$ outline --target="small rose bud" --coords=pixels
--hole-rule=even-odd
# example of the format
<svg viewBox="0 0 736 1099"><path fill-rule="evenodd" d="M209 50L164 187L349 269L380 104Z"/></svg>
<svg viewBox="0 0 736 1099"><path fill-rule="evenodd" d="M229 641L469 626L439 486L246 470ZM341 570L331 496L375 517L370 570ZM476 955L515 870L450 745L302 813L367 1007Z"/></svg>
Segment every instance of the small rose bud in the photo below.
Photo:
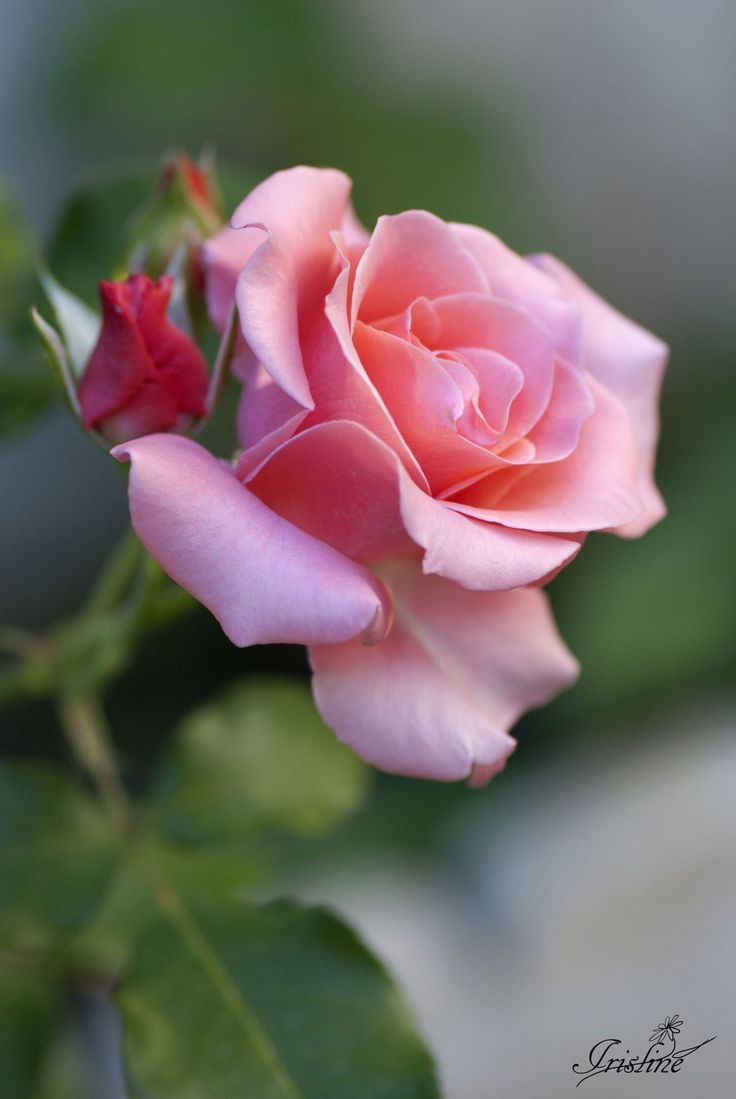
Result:
<svg viewBox="0 0 736 1099"><path fill-rule="evenodd" d="M121 282L101 282L102 325L99 338L86 366L78 388L78 398L85 427L96 430L113 444L157 432L185 432L204 415L209 379L205 359L191 339L168 319L166 312L174 281L168 276L155 281L144 275L136 274Z"/></svg>
<svg viewBox="0 0 736 1099"><path fill-rule="evenodd" d="M156 186L156 192L161 197L176 195L201 216L214 219L214 225L219 227L224 220L216 190L209 173L197 165L184 153L177 153L168 158L164 163Z"/></svg>

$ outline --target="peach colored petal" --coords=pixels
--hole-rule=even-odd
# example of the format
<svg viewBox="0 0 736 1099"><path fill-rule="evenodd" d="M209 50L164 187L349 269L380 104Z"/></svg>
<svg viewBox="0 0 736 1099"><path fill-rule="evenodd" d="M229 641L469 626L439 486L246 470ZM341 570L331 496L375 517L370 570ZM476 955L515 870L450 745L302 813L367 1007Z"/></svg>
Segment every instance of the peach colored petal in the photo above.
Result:
<svg viewBox="0 0 736 1099"><path fill-rule="evenodd" d="M457 420L462 416L464 405L461 390L440 361L428 351L391 334L358 322L354 334L355 348L368 375L385 402L395 424L419 463L433 493L438 493L459 482L501 466L504 462L489 450L458 433Z"/></svg>
<svg viewBox="0 0 736 1099"><path fill-rule="evenodd" d="M334 421L305 430L279 448L252 477L247 488L293 524L335 547L343 554L367 562L411 551L411 542L424 550L423 571L442 575L466 587L481 590L500 590L538 582L570 560L580 549L580 540L504 528L496 523L473 520L426 494L410 479L394 452L376 437L354 422Z"/></svg>
<svg viewBox="0 0 736 1099"><path fill-rule="evenodd" d="M244 448L252 448L268 439L278 438L279 443L290 436L305 417L307 411L275 383L263 367L256 363L247 373L243 381L243 389L238 409L238 438ZM274 449L278 443L271 442L268 449Z"/></svg>
<svg viewBox="0 0 736 1099"><path fill-rule="evenodd" d="M455 350L472 369L478 381L478 408L495 436L494 443L507 430L513 400L517 397L524 385L524 375L519 366L495 350L473 347L459 347Z"/></svg>
<svg viewBox="0 0 736 1099"><path fill-rule="evenodd" d="M435 300L433 305L440 323L439 346L446 349L475 347L496 352L520 368L524 378L524 385L513 401L509 413L505 441L509 443L524 436L537 422L546 408L552 391L556 347L548 331L530 314L520 307L501 300L478 294L458 294Z"/></svg>
<svg viewBox="0 0 736 1099"><path fill-rule="evenodd" d="M366 324L402 312L418 297L430 298L459 292L487 293L487 283L479 264L460 243L449 226L437 217L424 211L409 211L379 218L369 244L358 265L352 303L351 327L359 317Z"/></svg>
<svg viewBox="0 0 736 1099"><path fill-rule="evenodd" d="M554 280L526 259L510 249L493 234L482 228L470 225L453 224L452 228L464 245L482 267L493 295L525 309L547 328L559 353L571 364L579 364L581 360L582 317L574 301L569 300Z"/></svg>
<svg viewBox="0 0 736 1099"><path fill-rule="evenodd" d="M464 513L519 529L534 531L580 532L607 528L631 521L640 514L642 505L639 493L636 443L627 414L622 404L594 379L589 378L590 389L596 404L595 412L583 424L578 445L568 457L560 461L526 467L517 478L510 479L506 493L499 499L498 490L504 475L490 477L457 494L449 506Z"/></svg>
<svg viewBox="0 0 736 1099"><path fill-rule="evenodd" d="M595 411L595 402L584 374L568 365L564 360L558 359L555 364L555 373L552 391L548 405L538 422L529 433L528 440L535 448L534 463L556 461L568 457L578 445L583 424Z"/></svg>

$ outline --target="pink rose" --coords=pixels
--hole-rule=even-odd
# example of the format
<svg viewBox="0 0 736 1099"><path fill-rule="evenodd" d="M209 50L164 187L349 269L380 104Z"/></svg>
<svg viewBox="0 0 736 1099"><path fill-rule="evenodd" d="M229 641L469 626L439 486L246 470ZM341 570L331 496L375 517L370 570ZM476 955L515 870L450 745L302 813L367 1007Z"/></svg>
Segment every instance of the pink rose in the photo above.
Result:
<svg viewBox="0 0 736 1099"><path fill-rule="evenodd" d="M559 262L548 257L523 260L482 228L446 224L427 212L412 211L380 219L371 237L357 223L349 203L350 181L338 171L298 168L271 176L245 199L226 228L204 246L210 310L221 329L236 298L244 338L237 365L245 386L238 425L243 452L232 470L189 440L151 436L117 450L133 462L130 493L133 522L142 540L172 576L211 609L236 644L278 641L309 644L316 703L327 723L366 759L387 770L436 778L484 781L501 768L514 745L507 729L527 708L542 704L575 677L576 665L557 633L540 585L573 558L591 529L638 536L662 516L663 506L652 479L657 428L657 396L667 350L660 341L610 308Z"/></svg>

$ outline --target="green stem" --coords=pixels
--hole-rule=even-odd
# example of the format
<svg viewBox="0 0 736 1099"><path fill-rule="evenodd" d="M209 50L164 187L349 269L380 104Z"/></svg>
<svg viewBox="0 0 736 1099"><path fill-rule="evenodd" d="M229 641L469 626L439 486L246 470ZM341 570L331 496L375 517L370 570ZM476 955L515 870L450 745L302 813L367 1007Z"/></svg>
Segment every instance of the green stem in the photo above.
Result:
<svg viewBox="0 0 736 1099"><path fill-rule="evenodd" d="M27 687L25 669L23 664L16 662L0 670L0 708L15 701L23 698L26 694Z"/></svg>
<svg viewBox="0 0 736 1099"><path fill-rule="evenodd" d="M98 698L86 695L74 695L58 699L58 706L61 722L73 752L92 779L102 799L122 833L129 834L133 826L133 808L119 774L112 740L102 706Z"/></svg>
<svg viewBox="0 0 736 1099"><path fill-rule="evenodd" d="M82 614L97 614L112 609L120 600L128 588L145 552L141 544L132 530L128 529L103 569L86 601Z"/></svg>

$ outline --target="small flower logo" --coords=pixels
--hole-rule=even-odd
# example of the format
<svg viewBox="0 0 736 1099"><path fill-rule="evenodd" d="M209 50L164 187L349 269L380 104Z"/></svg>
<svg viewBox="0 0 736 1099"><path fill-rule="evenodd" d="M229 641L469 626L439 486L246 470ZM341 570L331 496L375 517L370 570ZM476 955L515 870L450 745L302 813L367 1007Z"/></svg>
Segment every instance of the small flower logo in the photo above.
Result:
<svg viewBox="0 0 736 1099"><path fill-rule="evenodd" d="M684 1021L676 1014L670 1017L666 1017L663 1023L658 1025L649 1039L650 1043L655 1042L662 1043L667 1039L673 1042L675 1041L675 1035L679 1033Z"/></svg>

